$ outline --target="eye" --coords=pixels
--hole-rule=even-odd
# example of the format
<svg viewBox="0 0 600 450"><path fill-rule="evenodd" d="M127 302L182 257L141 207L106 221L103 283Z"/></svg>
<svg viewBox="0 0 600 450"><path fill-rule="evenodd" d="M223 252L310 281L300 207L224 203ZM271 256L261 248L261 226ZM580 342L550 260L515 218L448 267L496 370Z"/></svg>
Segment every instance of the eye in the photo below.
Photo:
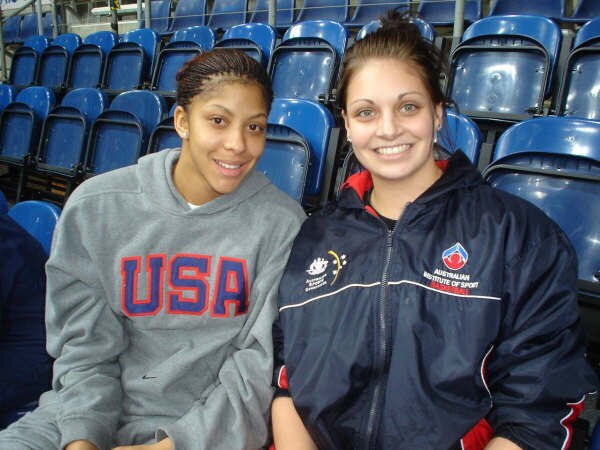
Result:
<svg viewBox="0 0 600 450"><path fill-rule="evenodd" d="M401 110L404 112L406 112L411 113L409 112L414 112L417 110L417 106L413 104L406 104L402 106Z"/></svg>
<svg viewBox="0 0 600 450"><path fill-rule="evenodd" d="M250 123L248 127L250 131L254 132L261 133L265 130L265 126L255 123Z"/></svg>
<svg viewBox="0 0 600 450"><path fill-rule="evenodd" d="M209 118L211 119L209 120L216 125L220 125L224 124L224 119L221 117L217 116Z"/></svg>
<svg viewBox="0 0 600 450"><path fill-rule="evenodd" d="M374 115L374 111L370 109L359 109L355 114L356 117L364 119L367 119L373 116Z"/></svg>

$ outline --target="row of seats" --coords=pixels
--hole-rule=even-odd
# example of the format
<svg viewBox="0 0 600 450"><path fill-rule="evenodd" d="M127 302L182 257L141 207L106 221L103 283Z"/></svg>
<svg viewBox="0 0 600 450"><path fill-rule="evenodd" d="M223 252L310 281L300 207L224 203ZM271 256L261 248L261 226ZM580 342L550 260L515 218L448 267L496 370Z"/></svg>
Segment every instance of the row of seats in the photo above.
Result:
<svg viewBox="0 0 600 450"><path fill-rule="evenodd" d="M7 45L22 43L31 37L39 35L37 13L29 13L22 15L12 15L3 20L3 34L4 44ZM50 12L46 12L42 14L42 35L48 38L52 38L55 33L58 34L62 27L62 16L58 13L56 17L58 30L55 30L52 22L52 16Z"/></svg>

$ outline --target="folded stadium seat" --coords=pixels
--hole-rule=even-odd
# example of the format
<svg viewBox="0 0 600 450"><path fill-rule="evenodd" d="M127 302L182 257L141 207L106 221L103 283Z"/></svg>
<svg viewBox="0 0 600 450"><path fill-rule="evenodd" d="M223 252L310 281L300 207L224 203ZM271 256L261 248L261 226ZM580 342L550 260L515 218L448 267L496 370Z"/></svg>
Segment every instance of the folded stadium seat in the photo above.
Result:
<svg viewBox="0 0 600 450"><path fill-rule="evenodd" d="M20 15L11 15L6 18L3 22L3 36L4 44L7 45L16 44L14 43L22 42L20 38L20 28L22 16Z"/></svg>
<svg viewBox="0 0 600 450"><path fill-rule="evenodd" d="M51 88L58 93L62 93L66 86L69 65L72 53L83 43L79 35L72 33L66 33L56 37L46 49L41 53L37 80L37 84Z"/></svg>
<svg viewBox="0 0 600 450"><path fill-rule="evenodd" d="M563 16L560 21L567 22L572 22L576 23L583 24L599 16L600 16L600 2L597 0L579 0L573 12L570 16Z"/></svg>
<svg viewBox="0 0 600 450"><path fill-rule="evenodd" d="M298 12L296 22L300 22L312 20L329 20L341 23L343 23L347 20L348 12L348 4L346 0L304 0L303 5Z"/></svg>
<svg viewBox="0 0 600 450"><path fill-rule="evenodd" d="M335 123L331 112L321 104L303 99L285 99L275 98L268 119L267 141L264 152L257 165L257 169L266 174L273 183L293 198L301 202L309 210L319 204L320 197L326 197L333 166L330 162L335 152L334 133Z"/></svg>
<svg viewBox="0 0 600 450"><path fill-rule="evenodd" d="M275 27L278 31L282 32L289 28L294 21L294 16L295 12L294 7L294 0L276 0L276 8ZM250 17L249 23L262 23L267 24L269 23L268 18L268 0L256 0L255 5Z"/></svg>
<svg viewBox="0 0 600 450"><path fill-rule="evenodd" d="M272 53L274 49L276 40L276 32L274 28L266 24L260 23L250 23L248 24L242 24L234 26L226 30L219 42L214 45L218 47L234 48L243 51L259 62L266 68L268 68Z"/></svg>
<svg viewBox="0 0 600 450"><path fill-rule="evenodd" d="M8 215L38 241L42 246L49 256L53 232L61 212L61 208L56 205L49 202L33 200L28 200L17 203L9 209Z"/></svg>
<svg viewBox="0 0 600 450"><path fill-rule="evenodd" d="M89 130L96 119L108 106L108 98L101 90L93 88L78 88L67 92L59 105L50 111L43 125L36 158L35 174L43 176L47 181L45 195L50 198L57 197L60 202L64 201L81 178L87 145ZM27 185L27 180L24 180L24 189Z"/></svg>
<svg viewBox="0 0 600 450"><path fill-rule="evenodd" d="M6 198L1 190L0 191L0 214L4 214L7 212L8 212L9 207Z"/></svg>
<svg viewBox="0 0 600 450"><path fill-rule="evenodd" d="M524 198L537 206L558 224L569 238L577 253L580 300L580 305L583 311L582 320L592 342L600 345L600 238L600 140L600 122L583 119L551 116L527 120L512 126L503 133L497 141L493 161L484 172L484 176L493 186Z"/></svg>
<svg viewBox="0 0 600 450"><path fill-rule="evenodd" d="M538 0L534 1L512 0L494 0L490 8L489 16L518 14L533 15L541 15L552 19L559 20L565 15L565 0Z"/></svg>
<svg viewBox="0 0 600 450"><path fill-rule="evenodd" d="M196 26L205 25L206 19L205 20L206 12L206 0L187 0L183 1L178 1L176 5L171 23L170 34L181 29Z"/></svg>
<svg viewBox="0 0 600 450"><path fill-rule="evenodd" d="M20 27L20 31L19 38L20 42L24 42L31 37L40 35L39 34L37 19L37 13L29 13L22 16Z"/></svg>
<svg viewBox="0 0 600 450"><path fill-rule="evenodd" d="M153 130L149 139L148 148L147 153L154 153L165 149L176 148L181 148L181 139L175 130L174 123L174 111L177 105L174 103L170 109L168 117L161 121Z"/></svg>
<svg viewBox="0 0 600 450"><path fill-rule="evenodd" d="M67 80L67 88L70 89L86 87L93 88L97 88L101 86L102 78L106 57L110 51L116 44L118 40L118 36L114 33L110 31L99 31L90 34L86 37L81 45L73 52Z"/></svg>
<svg viewBox="0 0 600 450"><path fill-rule="evenodd" d="M575 37L572 50L568 55L557 99L557 111L558 115L599 120L600 116L600 16L586 23L579 29Z"/></svg>
<svg viewBox="0 0 600 450"><path fill-rule="evenodd" d="M149 135L161 121L166 108L164 99L156 93L145 90L137 90L123 93L114 98L109 108L100 114L92 126L86 154L86 162L84 166L84 171L87 176L91 176L121 167L135 164L138 158L146 152Z"/></svg>
<svg viewBox="0 0 600 450"><path fill-rule="evenodd" d="M372 20L376 20L387 15L387 12L391 9L395 9L402 13L410 10L411 1L371 0L357 0L352 18L343 24L352 29L357 29L362 27Z"/></svg>
<svg viewBox="0 0 600 450"><path fill-rule="evenodd" d="M42 124L49 112L55 104L55 97L52 91L45 87L39 86L33 86L24 89L18 93L13 103L8 104L0 114L0 163L14 169L18 174L18 180L8 179L9 189L16 191L15 198L20 199L20 188L23 184L25 172L25 166L30 163L35 152Z"/></svg>
<svg viewBox="0 0 600 450"><path fill-rule="evenodd" d="M27 39L22 46L17 49L13 56L12 61L9 79L9 83L18 89L37 84L37 72L41 54L49 46L49 39L43 36L34 36Z"/></svg>
<svg viewBox="0 0 600 450"><path fill-rule="evenodd" d="M170 34L171 19L170 14L172 4L172 0L151 0L151 24L150 28L162 35L160 36ZM145 28L145 20L142 20L142 28Z"/></svg>
<svg viewBox="0 0 600 450"><path fill-rule="evenodd" d="M411 17L409 20L418 27L422 37L430 41L430 42L434 42L436 35L434 28L429 23L424 20L420 18L415 17ZM363 39L366 35L371 33L382 27L381 20L377 19L364 25L357 33L355 37L355 41Z"/></svg>
<svg viewBox="0 0 600 450"><path fill-rule="evenodd" d="M213 30L222 32L231 27L237 25L242 24L246 22L246 13L248 4L248 0L220 0L214 2L211 11L210 16L208 16L207 25Z"/></svg>
<svg viewBox="0 0 600 450"><path fill-rule="evenodd" d="M344 56L348 36L348 32L344 26L337 22L323 20L302 22L292 25L285 33L281 42L275 49L272 55L269 71L272 80L275 97L286 98L300 98L327 103L332 101L332 91L337 81L339 68Z"/></svg>
<svg viewBox="0 0 600 450"><path fill-rule="evenodd" d="M214 46L215 40L214 32L207 26L193 26L176 31L168 44L159 53L155 66L150 87L161 95L169 97L174 97L176 92L176 74L185 62L191 59L199 53L210 50Z"/></svg>
<svg viewBox="0 0 600 450"><path fill-rule="evenodd" d="M52 22L52 15L49 11L45 13L43 13L42 17L43 35L50 39L54 39L54 26ZM57 36L61 34L62 26L62 16L59 14L56 15L57 27L56 34Z"/></svg>
<svg viewBox="0 0 600 450"><path fill-rule="evenodd" d="M6 84L0 84L0 111L2 111L8 104L13 102L16 96L17 90L13 86Z"/></svg>
<svg viewBox="0 0 600 450"><path fill-rule="evenodd" d="M119 41L108 53L105 64L102 85L103 89L110 95L143 88L146 82L150 82L155 58L160 42L160 37L154 30L146 28L133 30L125 33Z"/></svg>
<svg viewBox="0 0 600 450"><path fill-rule="evenodd" d="M420 0L418 8L418 16L432 25L437 26L449 26L454 23L455 9L455 0L446 1L434 0ZM470 24L482 18L482 0L466 0L464 8L464 22Z"/></svg>

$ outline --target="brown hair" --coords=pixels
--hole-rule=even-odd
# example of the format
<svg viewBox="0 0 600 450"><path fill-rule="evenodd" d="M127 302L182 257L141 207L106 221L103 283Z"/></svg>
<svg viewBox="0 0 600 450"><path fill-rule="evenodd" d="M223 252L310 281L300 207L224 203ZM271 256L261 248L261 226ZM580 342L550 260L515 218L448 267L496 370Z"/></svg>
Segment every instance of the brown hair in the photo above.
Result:
<svg viewBox="0 0 600 450"><path fill-rule="evenodd" d="M419 72L426 86L434 104L441 104L446 105L451 103L442 86L443 77L448 78L448 66L445 58L439 49L429 41L423 38L417 26L409 21L408 16L403 16L395 11L390 11L386 18L381 19L382 27L371 33L355 43L346 53L341 77L337 92L337 104L344 111L346 107L348 84L356 71L371 58L394 58L408 63Z"/></svg>
<svg viewBox="0 0 600 450"><path fill-rule="evenodd" d="M270 79L262 65L242 51L223 48L217 48L201 53L183 65L176 75L177 86L176 93L177 104L185 108L196 95L206 92L214 86L212 82L231 82L256 83L261 90L269 112L273 98L273 93Z"/></svg>

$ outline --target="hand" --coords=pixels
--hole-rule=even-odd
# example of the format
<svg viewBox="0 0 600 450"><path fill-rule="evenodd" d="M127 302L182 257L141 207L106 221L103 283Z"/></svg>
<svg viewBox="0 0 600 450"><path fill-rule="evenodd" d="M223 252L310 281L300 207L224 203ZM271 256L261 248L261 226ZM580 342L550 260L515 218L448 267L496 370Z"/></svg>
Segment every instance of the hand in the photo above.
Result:
<svg viewBox="0 0 600 450"><path fill-rule="evenodd" d="M111 450L173 450L173 443L170 438L166 438L154 444L144 445L122 446L116 447ZM67 448L64 450L72 450Z"/></svg>
<svg viewBox="0 0 600 450"><path fill-rule="evenodd" d="M86 440L77 440L70 442L67 446L66 444L65 450L98 450L98 449L95 445L90 442Z"/></svg>

